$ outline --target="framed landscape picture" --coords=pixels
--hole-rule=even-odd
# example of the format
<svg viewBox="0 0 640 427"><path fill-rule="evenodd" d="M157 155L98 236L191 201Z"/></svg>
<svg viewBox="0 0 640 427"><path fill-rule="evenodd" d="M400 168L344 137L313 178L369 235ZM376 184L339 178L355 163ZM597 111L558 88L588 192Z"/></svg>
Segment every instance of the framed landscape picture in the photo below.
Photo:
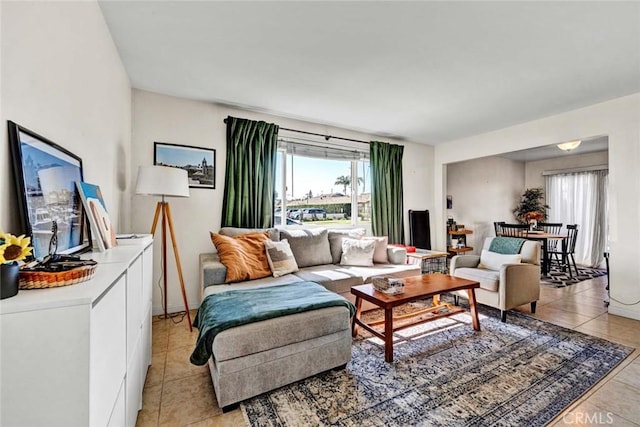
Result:
<svg viewBox="0 0 640 427"><path fill-rule="evenodd" d="M186 170L188 174L190 188L202 188L215 189L215 167L216 151L213 149L191 146L174 144L159 142L154 142L154 165L175 167Z"/></svg>

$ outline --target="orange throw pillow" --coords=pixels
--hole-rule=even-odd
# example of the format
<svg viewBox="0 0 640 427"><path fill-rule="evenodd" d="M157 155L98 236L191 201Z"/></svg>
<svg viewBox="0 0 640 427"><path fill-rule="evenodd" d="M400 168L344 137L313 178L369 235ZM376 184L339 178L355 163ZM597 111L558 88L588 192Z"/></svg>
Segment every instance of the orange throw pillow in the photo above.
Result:
<svg viewBox="0 0 640 427"><path fill-rule="evenodd" d="M226 278L226 282L229 283L262 278L271 275L265 248L264 242L269 239L269 232L260 232L243 234L234 237L230 237L211 232L211 239L217 250L221 262L227 267Z"/></svg>

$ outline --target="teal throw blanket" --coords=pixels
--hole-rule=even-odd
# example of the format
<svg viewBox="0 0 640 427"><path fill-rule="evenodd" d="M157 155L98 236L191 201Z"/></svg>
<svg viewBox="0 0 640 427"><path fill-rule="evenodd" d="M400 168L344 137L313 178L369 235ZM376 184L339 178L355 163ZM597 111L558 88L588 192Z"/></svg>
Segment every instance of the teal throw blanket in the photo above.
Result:
<svg viewBox="0 0 640 427"><path fill-rule="evenodd" d="M333 306L343 306L349 309L351 317L355 314L355 308L353 304L341 296L314 282L302 282L255 289L232 290L207 296L202 303L195 317L193 326L199 329L199 334L194 351L189 358L193 365L205 365L212 353L212 346L215 336L220 332L237 326L302 312Z"/></svg>
<svg viewBox="0 0 640 427"><path fill-rule="evenodd" d="M506 237L495 237L490 244L489 251L502 254L519 254L525 239L520 238Z"/></svg>

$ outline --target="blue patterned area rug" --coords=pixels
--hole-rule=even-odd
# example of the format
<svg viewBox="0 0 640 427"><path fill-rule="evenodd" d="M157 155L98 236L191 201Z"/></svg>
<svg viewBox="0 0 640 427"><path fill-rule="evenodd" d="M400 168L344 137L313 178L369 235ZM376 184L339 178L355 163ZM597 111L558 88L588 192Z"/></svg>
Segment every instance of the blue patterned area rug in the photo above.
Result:
<svg viewBox="0 0 640 427"><path fill-rule="evenodd" d="M557 288L569 286L582 281L604 276L607 274L606 270L597 269L578 266L578 275L576 275L574 270L571 278L567 271L563 271L557 265L552 265L549 276L541 280L541 284L550 285Z"/></svg>
<svg viewBox="0 0 640 427"><path fill-rule="evenodd" d="M399 340L394 347L394 363L385 363L383 348L377 338L359 336L353 343L351 361L344 370L327 372L245 401L241 405L245 418L251 426L430 426L542 426L551 420L605 376L631 353L633 349L551 324L517 313L510 312L506 323L500 323L498 311L481 307L481 332L472 331L470 315L463 313L395 332Z"/></svg>

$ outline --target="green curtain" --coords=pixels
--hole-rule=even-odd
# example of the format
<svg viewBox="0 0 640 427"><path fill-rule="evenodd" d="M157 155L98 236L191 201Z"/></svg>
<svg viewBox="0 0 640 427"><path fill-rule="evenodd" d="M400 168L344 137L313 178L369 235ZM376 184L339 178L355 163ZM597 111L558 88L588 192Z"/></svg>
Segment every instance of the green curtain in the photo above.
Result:
<svg viewBox="0 0 640 427"><path fill-rule="evenodd" d="M370 164L372 179L371 189L372 213L372 231L375 236L388 236L389 243L404 244L403 190L402 167L402 161L404 146L372 141L370 145Z"/></svg>
<svg viewBox="0 0 640 427"><path fill-rule="evenodd" d="M277 147L278 125L238 118L227 117L227 139L226 174L221 226L249 228L265 228L273 226L275 178Z"/></svg>

